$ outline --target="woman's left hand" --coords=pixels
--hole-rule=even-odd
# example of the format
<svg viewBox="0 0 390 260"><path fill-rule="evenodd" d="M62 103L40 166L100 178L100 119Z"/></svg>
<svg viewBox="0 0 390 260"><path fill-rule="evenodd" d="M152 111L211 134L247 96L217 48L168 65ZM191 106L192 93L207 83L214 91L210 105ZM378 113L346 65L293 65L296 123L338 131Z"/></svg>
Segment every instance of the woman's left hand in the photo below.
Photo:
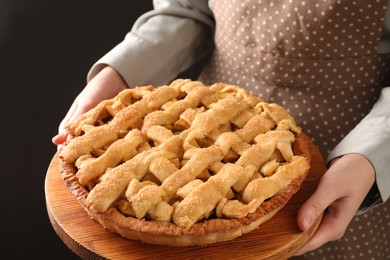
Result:
<svg viewBox="0 0 390 260"><path fill-rule="evenodd" d="M328 242L340 239L344 234L348 225L356 213L359 207L368 193L375 181L375 174L374 169L368 159L361 155L357 154L348 154L333 160L330 167L321 179L319 185L316 190L312 195L301 207L298 212L297 221L298 227L303 231L308 230L317 218L325 211L322 222L313 237L298 251L296 255L301 255L305 253L316 249Z"/></svg>

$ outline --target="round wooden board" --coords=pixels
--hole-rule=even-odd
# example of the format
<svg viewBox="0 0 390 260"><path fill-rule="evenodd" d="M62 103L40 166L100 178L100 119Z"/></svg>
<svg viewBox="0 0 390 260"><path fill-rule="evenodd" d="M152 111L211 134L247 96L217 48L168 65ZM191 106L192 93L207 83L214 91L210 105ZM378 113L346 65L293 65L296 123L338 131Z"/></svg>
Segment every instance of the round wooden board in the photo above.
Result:
<svg viewBox="0 0 390 260"><path fill-rule="evenodd" d="M314 191L320 178L326 170L326 166L318 149L310 141L310 149L313 156L311 163L311 169L302 187L291 199L284 208L277 213L273 218L259 226L256 230L230 241L213 244L206 246L184 247L175 247L151 245L127 239L122 237L107 230L88 216L77 200L64 185L59 168L59 159L57 153L53 157L48 169L45 181L45 190L47 210L53 228L66 245L76 254L84 259L203 259L209 258L214 259L286 259L292 256L307 242L317 229L320 223L320 218L310 230L303 232L298 229L296 223L296 215L300 206Z"/></svg>

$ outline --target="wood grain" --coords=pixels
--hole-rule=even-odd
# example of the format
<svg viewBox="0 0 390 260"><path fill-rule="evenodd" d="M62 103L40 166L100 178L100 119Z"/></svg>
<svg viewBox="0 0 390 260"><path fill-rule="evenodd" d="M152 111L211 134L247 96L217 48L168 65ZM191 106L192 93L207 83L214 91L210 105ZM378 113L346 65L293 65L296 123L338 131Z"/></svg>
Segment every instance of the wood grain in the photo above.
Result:
<svg viewBox="0 0 390 260"><path fill-rule="evenodd" d="M73 195L66 188L61 178L58 154L54 155L47 171L45 182L45 190L47 210L52 225L57 234L72 251L83 259L204 259L208 258L215 259L286 259L290 257L302 247L314 233L322 219L318 219L311 229L306 232L301 232L296 225L296 215L299 208L306 199L314 192L320 178L327 169L319 151L315 145L310 142L310 149L313 156L311 163L311 170L300 191L292 197L288 204L271 219L252 232L230 241L218 243L206 246L184 247L175 247L151 245L124 238L105 229L99 224L90 218Z"/></svg>

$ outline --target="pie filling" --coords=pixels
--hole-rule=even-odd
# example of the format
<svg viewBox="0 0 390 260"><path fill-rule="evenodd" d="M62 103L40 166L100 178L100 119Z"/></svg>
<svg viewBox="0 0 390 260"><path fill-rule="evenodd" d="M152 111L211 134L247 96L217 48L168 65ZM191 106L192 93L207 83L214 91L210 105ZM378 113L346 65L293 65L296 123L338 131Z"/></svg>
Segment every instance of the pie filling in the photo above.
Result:
<svg viewBox="0 0 390 260"><path fill-rule="evenodd" d="M123 216L160 224L169 223L187 230L196 224L218 219L242 219L253 213L264 203L283 191L295 181L302 182L309 169L308 157L294 153L293 145L302 130L284 108L277 104L269 103L239 87L222 83L206 86L200 82L182 79L178 79L168 85L159 87L143 86L124 90L112 99L101 102L98 106L68 124L67 128L70 138L59 153L63 163L74 166L75 181L88 192L84 201L80 200L86 209L93 214L103 214L111 208L117 209Z"/></svg>

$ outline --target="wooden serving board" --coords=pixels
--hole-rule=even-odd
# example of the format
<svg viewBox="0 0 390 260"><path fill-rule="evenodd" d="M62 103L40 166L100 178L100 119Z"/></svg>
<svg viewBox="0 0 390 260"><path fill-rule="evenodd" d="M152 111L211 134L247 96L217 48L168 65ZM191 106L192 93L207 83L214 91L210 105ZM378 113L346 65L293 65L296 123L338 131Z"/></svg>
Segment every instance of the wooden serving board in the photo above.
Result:
<svg viewBox="0 0 390 260"><path fill-rule="evenodd" d="M52 226L58 235L73 252L84 259L209 259L286 259L292 256L307 242L317 229L322 219L318 219L311 229L306 232L300 231L296 224L296 215L300 206L314 192L320 178L327 169L319 151L315 145L311 143L310 148L313 157L309 174L298 193L294 195L284 208L277 213L272 219L259 226L256 230L230 241L218 243L206 246L184 247L175 247L151 245L124 238L105 229L99 224L89 217L76 199L65 186L60 174L58 153L54 155L48 169L45 181L45 190L47 209Z"/></svg>

